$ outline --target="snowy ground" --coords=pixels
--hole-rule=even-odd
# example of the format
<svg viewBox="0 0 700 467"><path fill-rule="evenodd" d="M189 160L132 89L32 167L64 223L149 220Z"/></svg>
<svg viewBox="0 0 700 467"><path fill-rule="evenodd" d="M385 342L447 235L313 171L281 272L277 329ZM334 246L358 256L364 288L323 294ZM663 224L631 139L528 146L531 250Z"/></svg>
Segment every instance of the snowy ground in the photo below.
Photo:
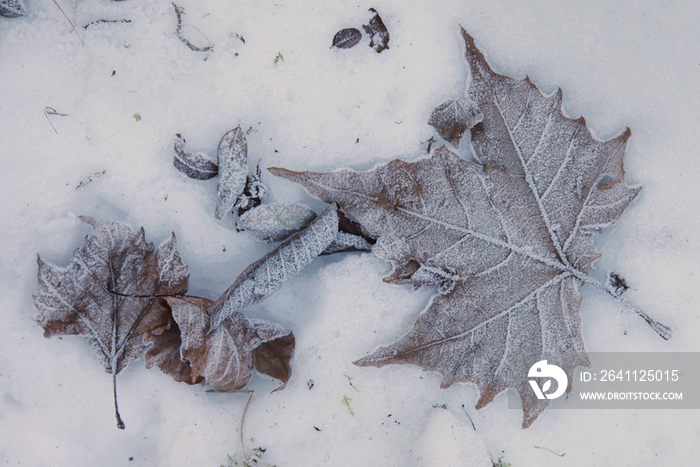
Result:
<svg viewBox="0 0 700 467"><path fill-rule="evenodd" d="M698 276L700 260L699 169L696 135L700 130L700 4L692 1L503 1L351 3L344 2L179 0L186 11L184 34L197 45L216 44L212 53L192 52L174 36L175 14L170 1L58 1L77 27L84 46L53 2L27 0L27 18L0 20L0 194L0 304L4 328L0 346L0 462L9 465L162 465L225 466L229 455L240 461L236 432L245 396L205 393L134 362L120 376L120 404L127 431L115 429L110 378L79 337L45 339L32 320L37 252L48 261L65 265L88 231L78 214L144 226L149 241L159 243L173 230L191 274L191 293L216 298L247 265L271 248L246 234L236 234L231 216L221 223L214 219L216 179L202 183L186 178L172 167L174 134L181 133L193 149L214 153L220 135L237 125L255 130L248 136L250 161L296 169L367 168L398 156L410 158L423 154L433 130L427 123L430 110L447 98L462 96L467 75L458 23L471 33L496 71L520 78L528 75L546 94L562 87L566 114L585 117L595 136L607 140L628 126L633 130L626 159L627 182L644 185L639 197L600 239L599 276L612 268L630 283L629 299L675 330L673 339L665 343L644 322L594 290L583 288L583 332L589 351L699 351ZM246 312L290 326L298 340L291 379L285 391L269 394L277 383L257 375L249 385L258 392L248 413L246 447L265 447L264 460L278 466L471 465L459 456L475 456L482 441L490 457L521 466L690 465L697 461L700 421L696 411L546 411L530 429L520 429L521 411L508 409L505 393L479 412L473 408L478 396L470 384L440 390L438 376L414 367L357 368L350 363L405 333L426 303L430 293L382 283L389 265L367 253L320 258L271 298ZM364 42L349 50L328 49L336 30L365 23L370 6L378 10L391 33L390 49L377 55ZM323 206L294 185L264 175L274 200L310 203L319 213ZM82 26L99 19L130 19L129 23ZM49 116L55 133L43 112L46 106L68 116ZM90 175L105 171L104 175L75 190ZM449 417L434 405L447 405ZM562 458L534 445L565 454Z"/></svg>

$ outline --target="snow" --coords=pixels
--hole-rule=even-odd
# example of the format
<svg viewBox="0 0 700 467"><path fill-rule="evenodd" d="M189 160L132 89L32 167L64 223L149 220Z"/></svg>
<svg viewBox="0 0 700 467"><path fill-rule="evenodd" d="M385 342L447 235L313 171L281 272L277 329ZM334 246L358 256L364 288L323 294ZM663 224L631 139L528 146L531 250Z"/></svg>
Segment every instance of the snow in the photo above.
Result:
<svg viewBox="0 0 700 467"><path fill-rule="evenodd" d="M486 451L483 439L472 427L464 424L454 415L446 409L436 408L430 418L424 434L420 437L415 446L415 467L431 467L437 465L447 467L492 467L492 461Z"/></svg>
<svg viewBox="0 0 700 467"><path fill-rule="evenodd" d="M181 133L191 148L213 155L221 135L238 125L247 131L249 163L303 170L366 169L399 156L414 158L423 155L434 129L427 124L431 110L446 99L463 97L467 74L458 24L465 26L496 71L518 78L528 75L547 95L561 86L565 114L584 117L596 138L608 139L630 126L632 133L625 162L628 183L644 186L638 197L596 243L604 255L593 272L602 281L612 269L631 285L625 296L658 320L673 327L674 338L664 342L643 321L594 289L583 287L583 334L589 351L697 351L700 245L697 133L700 128L700 5L695 2L524 1L406 2L388 0L365 4L330 1L227 2L181 0L185 37L199 47L214 43L213 52L193 52L175 36L176 17L171 2L83 2L58 0L84 42L84 46L53 2L26 1L27 18L0 19L0 217L0 305L4 332L0 345L0 462L12 465L211 465L226 465L229 455L240 462L238 426L246 395L210 393L175 381L134 361L119 377L120 407L127 430L115 429L111 380L80 337L44 339L33 319L32 293L36 291L36 257L64 266L90 229L79 221L79 214L145 227L147 240L157 245L175 231L181 256L191 270L190 293L216 299L245 267L273 248L244 233L236 233L234 216L215 220L216 180L191 181L172 166L174 134ZM414 446L432 435L434 404L442 405L470 431L469 413L490 457L519 466L690 465L696 460L700 421L693 410L547 410L527 431L520 428L522 412L508 409L505 393L481 410L474 409L478 394L471 384L439 389L439 376L408 365L361 369L351 363L404 334L430 299L430 292L382 283L388 264L369 254L351 253L319 258L267 300L245 310L248 316L273 320L292 329L297 339L292 378L284 390L270 394L278 383L258 375L247 386L256 391L245 424L246 449L264 447L263 461L282 466L417 465ZM376 55L366 35L354 49L329 49L337 30L360 26L370 18L369 7L377 9L391 36L388 50ZM310 204L319 214L325 207L298 187L263 173L270 201ZM438 428L446 443L467 433L443 421ZM82 26L99 19L130 19L129 23ZM76 190L81 181L104 170L105 174ZM68 116L44 115L46 106ZM469 145L462 144L458 153L469 158ZM567 454L562 458L536 446Z"/></svg>

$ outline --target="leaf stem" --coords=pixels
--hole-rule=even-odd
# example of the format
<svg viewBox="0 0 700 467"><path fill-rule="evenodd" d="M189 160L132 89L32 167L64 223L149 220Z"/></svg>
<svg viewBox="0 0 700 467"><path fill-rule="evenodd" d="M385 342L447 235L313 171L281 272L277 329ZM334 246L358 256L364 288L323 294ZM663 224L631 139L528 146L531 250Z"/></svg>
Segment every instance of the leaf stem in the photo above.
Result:
<svg viewBox="0 0 700 467"><path fill-rule="evenodd" d="M117 427L122 430L126 429L125 428L125 424L120 416L117 399L117 391L116 372L114 368L112 369L113 377L113 389L115 409L115 414L117 423Z"/></svg>
<svg viewBox="0 0 700 467"><path fill-rule="evenodd" d="M571 268L570 272L585 283L591 285L601 291L605 292L617 301L629 308L646 321L653 330L661 337L667 341L671 338L673 333L671 328L653 319L643 311L627 300L621 297L616 295L597 281L586 274L574 268Z"/></svg>

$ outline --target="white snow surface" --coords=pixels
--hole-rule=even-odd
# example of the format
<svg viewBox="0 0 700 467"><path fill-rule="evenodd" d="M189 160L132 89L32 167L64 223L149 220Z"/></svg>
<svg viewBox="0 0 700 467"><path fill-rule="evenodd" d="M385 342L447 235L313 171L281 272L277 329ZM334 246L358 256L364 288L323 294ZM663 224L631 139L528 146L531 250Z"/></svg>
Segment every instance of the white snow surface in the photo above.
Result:
<svg viewBox="0 0 700 467"><path fill-rule="evenodd" d="M80 337L45 338L33 319L32 293L36 290L36 256L64 266L89 230L78 215L144 226L148 241L158 244L175 231L180 252L191 273L190 293L215 299L243 269L273 247L236 231L233 216L215 220L216 180L189 180L172 166L175 133L181 133L192 149L214 155L220 136L237 125L248 130L249 162L300 170L366 169L399 156L410 159L425 155L426 141L436 132L427 123L430 111L446 99L463 97L467 75L458 25L465 26L496 71L521 79L528 75L545 94L563 88L565 114L585 117L594 136L606 140L630 126L632 133L626 158L627 182L644 188L619 221L598 238L603 256L593 274L603 279L607 271L616 270L632 286L625 296L675 332L672 341L663 341L640 319L597 291L583 287L583 331L588 351L699 351L700 243L698 135L700 124L700 4L689 0L628 2L561 0L524 1L484 0L441 2L384 0L371 3L288 1L239 2L178 0L185 9L183 34L196 45L215 44L210 53L193 52L175 36L175 13L170 1L58 0L84 42L84 46L53 1L26 0L27 18L0 19L0 239L0 310L4 329L0 343L0 464L59 466L218 466L241 460L237 429L246 395L212 393L177 382L137 361L119 375L120 408L127 430L117 430L113 413L111 379ZM470 416L491 458L522 466L695 465L698 455L700 420L695 410L547 410L528 430L521 429L522 412L508 408L505 393L477 412L475 386L457 384L443 391L438 375L407 365L360 369L351 363L408 331L432 293L382 283L389 265L370 254L352 253L319 258L265 302L245 310L247 316L272 320L292 329L297 339L292 378L285 389L271 394L278 382L258 375L247 386L256 391L245 425L246 449L264 448L263 461L280 466L416 466L413 449L427 428L435 404L444 405L468 429ZM389 49L378 55L368 47L368 37L350 50L329 49L335 32L367 22L371 6L380 13L390 33ZM324 207L298 187L264 173L268 201L308 203L319 213ZM130 23L84 25L100 19L130 19ZM44 115L46 106L68 116ZM462 144L458 153L468 158L469 144Z"/></svg>
<svg viewBox="0 0 700 467"><path fill-rule="evenodd" d="M461 422L457 417L446 409L437 407L431 416L424 432L414 446L415 467L431 467L435 466L450 467L492 467L493 462L488 454L483 440L473 426Z"/></svg>

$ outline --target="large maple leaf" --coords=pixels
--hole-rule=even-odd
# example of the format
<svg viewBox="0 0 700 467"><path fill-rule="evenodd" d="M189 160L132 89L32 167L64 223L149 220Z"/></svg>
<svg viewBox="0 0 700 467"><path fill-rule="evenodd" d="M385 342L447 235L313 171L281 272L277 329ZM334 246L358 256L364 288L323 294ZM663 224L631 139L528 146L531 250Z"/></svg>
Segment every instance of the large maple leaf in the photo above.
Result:
<svg viewBox="0 0 700 467"><path fill-rule="evenodd" d="M550 401L538 399L527 383L530 366L543 359L564 369L571 383L575 367L588 364L581 332L579 287L586 282L604 288L584 273L600 255L592 243L593 233L615 221L641 189L625 185L623 158L630 130L607 142L596 141L587 130L584 119L571 120L561 113L561 91L545 97L529 80L515 80L493 72L467 32L462 29L471 76L467 94L484 117L471 131L473 146L481 164L463 160L443 146L428 157L410 163L398 159L365 172L342 170L330 173L294 172L284 169L270 169L274 174L301 184L311 193L327 202L337 202L344 212L356 218L369 233L379 238L372 251L395 266L387 282L437 285L439 293L422 313L413 327L397 341L356 362L360 366L381 366L391 363L411 363L441 373L443 388L457 382L474 382L480 390L479 409L508 387L518 390L524 411L523 427L529 427ZM670 338L670 330L638 311L662 337Z"/></svg>

